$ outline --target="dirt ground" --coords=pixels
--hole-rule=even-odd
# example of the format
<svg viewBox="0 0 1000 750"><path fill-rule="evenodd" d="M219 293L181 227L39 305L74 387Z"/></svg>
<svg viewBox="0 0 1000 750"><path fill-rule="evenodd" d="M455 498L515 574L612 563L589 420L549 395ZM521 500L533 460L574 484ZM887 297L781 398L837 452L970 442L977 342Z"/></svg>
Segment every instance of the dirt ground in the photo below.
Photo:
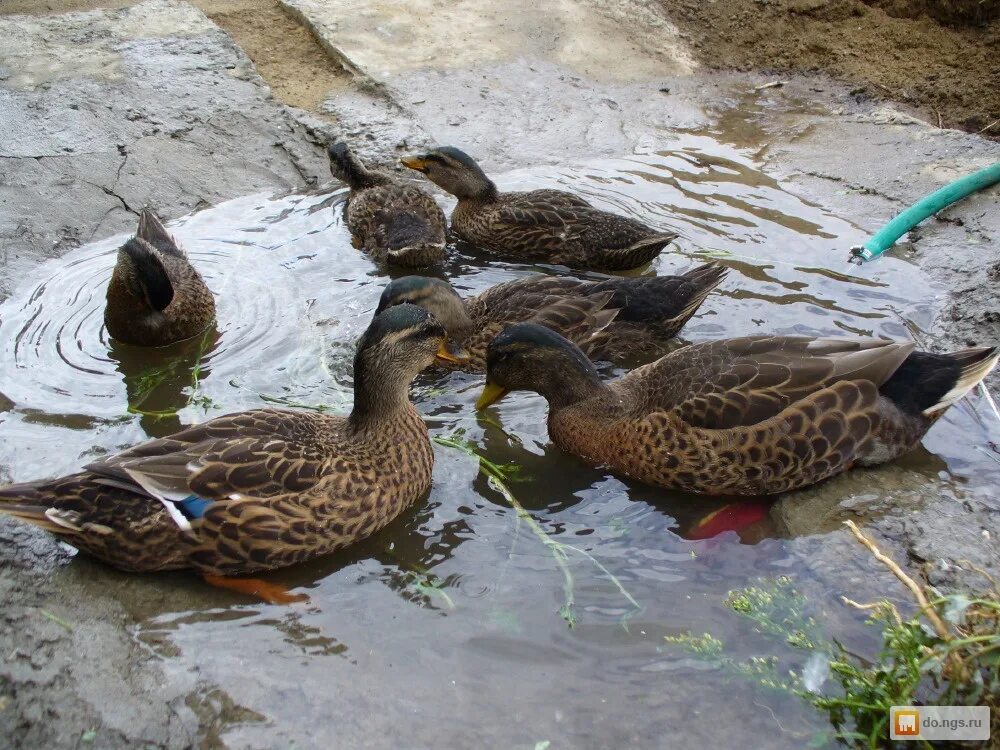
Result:
<svg viewBox="0 0 1000 750"><path fill-rule="evenodd" d="M930 123L1000 138L1000 18L993 11L1000 8L998 0L985 0L964 14L942 12L943 2L917 3L912 0L821 0L726 0L722 2L698 2L694 0L660 0L668 15L689 37L702 64L717 69L770 70L778 74L824 72L853 83L855 97L892 100L907 105ZM927 6L935 15L957 21L956 15L969 23L948 26L926 15ZM908 10L915 17L897 17ZM898 15L890 16L881 6Z"/></svg>

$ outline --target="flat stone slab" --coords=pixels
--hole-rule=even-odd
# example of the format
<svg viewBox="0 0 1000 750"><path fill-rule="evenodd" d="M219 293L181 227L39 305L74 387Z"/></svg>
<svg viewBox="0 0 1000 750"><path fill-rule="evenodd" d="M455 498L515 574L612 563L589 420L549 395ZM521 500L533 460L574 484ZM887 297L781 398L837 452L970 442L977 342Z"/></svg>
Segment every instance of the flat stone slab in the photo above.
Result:
<svg viewBox="0 0 1000 750"><path fill-rule="evenodd" d="M375 2L368 0L281 0L283 5L298 14L356 70L380 81L394 74L416 69L459 70L485 64L524 58L546 59L595 80L633 80L689 72L696 66L673 26L646 5L631 1L621 2L566 0L538 3L521 0L499 3L488 0L459 0L450 3L437 0L394 0Z"/></svg>
<svg viewBox="0 0 1000 750"><path fill-rule="evenodd" d="M405 140L412 150L427 140L465 148L490 169L628 152L637 144L652 142L656 133L664 129L701 127L708 122L699 105L693 104L685 90L696 92L695 65L675 27L654 6L629 0L566 0L538 5L522 1L498 4L475 0L446 3L422 0L411 3L335 0L279 0L313 30L330 53L397 108L374 105L351 92L330 97L322 108L340 120L371 130L377 140ZM683 81L669 98L662 90L664 78Z"/></svg>
<svg viewBox="0 0 1000 750"><path fill-rule="evenodd" d="M325 155L271 95L248 59L229 37L192 5L174 0L150 0L125 9L36 17L0 16L0 133L0 267L0 299L35 260L96 238L133 228L138 209L148 204L169 218L215 202L264 189L287 189L328 177Z"/></svg>

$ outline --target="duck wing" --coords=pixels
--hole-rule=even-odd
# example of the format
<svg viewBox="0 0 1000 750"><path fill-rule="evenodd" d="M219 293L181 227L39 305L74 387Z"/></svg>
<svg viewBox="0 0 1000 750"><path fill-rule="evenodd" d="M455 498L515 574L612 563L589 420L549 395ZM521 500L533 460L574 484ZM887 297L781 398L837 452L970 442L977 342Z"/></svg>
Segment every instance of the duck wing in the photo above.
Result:
<svg viewBox="0 0 1000 750"><path fill-rule="evenodd" d="M256 410L222 417L189 428L169 437L147 442L110 458L87 465L84 469L98 476L95 481L158 499L182 529L190 530L190 520L202 517L220 506L250 498L263 499L303 493L313 488L322 478L331 452L336 452L338 420L320 415L274 410Z"/></svg>
<svg viewBox="0 0 1000 750"><path fill-rule="evenodd" d="M634 413L647 414L653 411L669 411L693 426L711 429L725 429L756 424L775 416L794 402L806 401L823 389L842 381L868 381L878 387L888 380L913 350L913 343L875 339L817 338L802 336L760 336L737 338L684 347L624 376L612 386L628 398Z"/></svg>
<svg viewBox="0 0 1000 750"><path fill-rule="evenodd" d="M522 322L531 322L546 326L577 344L588 356L595 345L595 337L616 319L619 309L610 304L615 292L609 290L594 291L595 283L567 277L559 277L539 274L528 278L519 279L492 287L471 300L469 310L474 319L486 320L500 328L504 325Z"/></svg>
<svg viewBox="0 0 1000 750"><path fill-rule="evenodd" d="M590 203L581 196L565 191L554 189L540 189L532 191L528 191L521 193L507 194L521 196L523 200L533 202L544 203L554 206L583 207L587 208L592 207Z"/></svg>

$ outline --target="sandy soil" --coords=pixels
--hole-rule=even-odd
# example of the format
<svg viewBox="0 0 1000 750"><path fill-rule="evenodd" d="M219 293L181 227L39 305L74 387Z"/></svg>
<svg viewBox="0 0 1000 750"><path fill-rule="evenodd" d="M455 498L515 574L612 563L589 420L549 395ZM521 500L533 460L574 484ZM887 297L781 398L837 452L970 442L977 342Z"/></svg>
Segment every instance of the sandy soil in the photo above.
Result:
<svg viewBox="0 0 1000 750"><path fill-rule="evenodd" d="M856 84L855 97L886 99L908 104L930 123L1000 138L1000 17L981 25L947 26L921 13L914 18L891 16L878 4L897 14L914 8L914 0L830 0L731 0L709 3L686 0L660 0L669 17L689 35L700 62L712 68L804 73L825 72ZM940 2L926 3L937 16L949 17ZM971 21L985 18L986 9L963 16Z"/></svg>
<svg viewBox="0 0 1000 750"><path fill-rule="evenodd" d="M286 104L313 112L327 95L347 85L349 75L329 58L310 31L289 17L274 0L194 0L196 4L214 21L228 32L255 64L258 72L267 82L275 96Z"/></svg>

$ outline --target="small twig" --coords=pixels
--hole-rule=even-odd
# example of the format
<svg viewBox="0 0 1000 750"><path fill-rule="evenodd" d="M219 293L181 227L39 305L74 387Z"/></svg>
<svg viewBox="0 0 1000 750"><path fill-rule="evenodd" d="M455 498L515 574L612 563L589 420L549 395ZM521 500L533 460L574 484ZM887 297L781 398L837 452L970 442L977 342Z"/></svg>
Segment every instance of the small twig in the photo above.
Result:
<svg viewBox="0 0 1000 750"><path fill-rule="evenodd" d="M898 626L903 626L903 621L901 616L895 606L886 600L864 604L859 603L845 596L841 596L842 601L846 604L856 609L865 611L876 609L884 609L889 611L892 615Z"/></svg>
<svg viewBox="0 0 1000 750"><path fill-rule="evenodd" d="M971 571L979 574L989 581L994 590L998 588L996 579L992 575L982 568L972 563L968 559L964 559L956 561L959 566Z"/></svg>
<svg viewBox="0 0 1000 750"><path fill-rule="evenodd" d="M919 605L921 613L928 619L940 639L946 642L953 636L943 622L919 585L901 569L897 563L883 553L874 542L865 537L853 521L849 520L844 522L858 541L870 551L874 557L893 573L911 592Z"/></svg>
<svg viewBox="0 0 1000 750"><path fill-rule="evenodd" d="M767 89L774 88L778 88L782 87L789 82L785 80L778 80L757 86L753 89L756 93Z"/></svg>
<svg viewBox="0 0 1000 750"><path fill-rule="evenodd" d="M1000 119L997 119L980 130L975 134L981 134L986 131L991 129L1000 123Z"/></svg>
<svg viewBox="0 0 1000 750"><path fill-rule="evenodd" d="M73 626L65 620L45 610L39 610L40 614L59 625L69 632L73 632Z"/></svg>
<svg viewBox="0 0 1000 750"><path fill-rule="evenodd" d="M934 111L937 116L939 129L943 129L943 119L941 113L937 110L935 109Z"/></svg>

